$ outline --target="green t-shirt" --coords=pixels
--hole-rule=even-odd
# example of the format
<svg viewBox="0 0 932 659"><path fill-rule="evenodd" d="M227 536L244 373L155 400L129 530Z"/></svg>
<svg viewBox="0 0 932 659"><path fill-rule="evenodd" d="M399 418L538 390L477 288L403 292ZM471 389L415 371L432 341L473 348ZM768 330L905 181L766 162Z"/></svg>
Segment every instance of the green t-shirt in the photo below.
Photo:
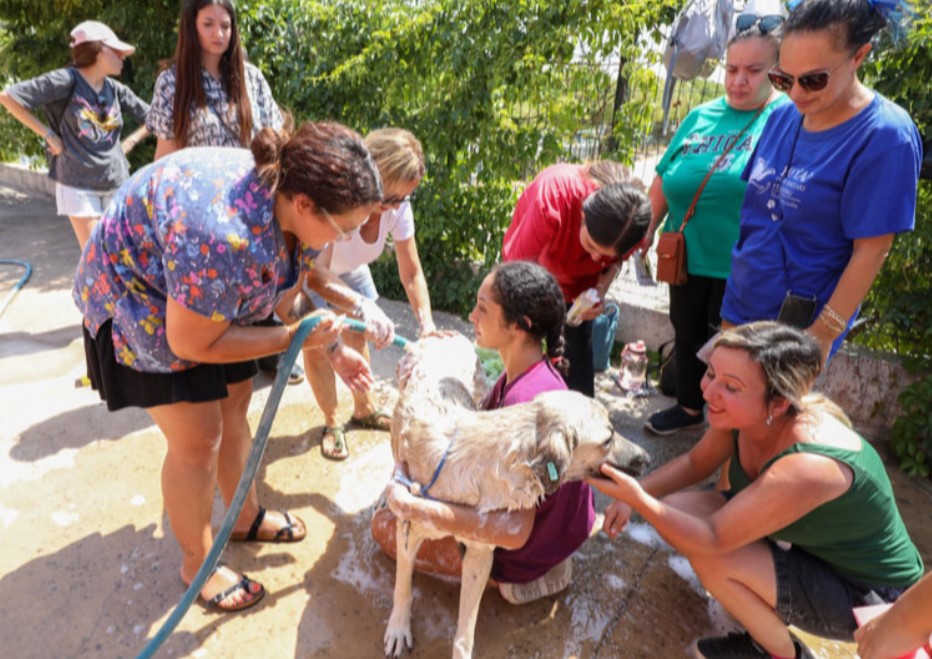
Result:
<svg viewBox="0 0 932 659"><path fill-rule="evenodd" d="M698 201L695 212L684 231L687 245L687 269L690 274L725 279L730 275L732 247L738 239L740 212L747 184L741 177L749 157L773 109L786 101L786 96L780 95L768 105L729 153L710 179ZM656 173L662 177L662 188L669 210L664 230L677 230L704 177L728 145L734 141L755 115L756 110L742 111L732 109L722 97L694 109L688 114L656 167Z"/></svg>
<svg viewBox="0 0 932 659"><path fill-rule="evenodd" d="M762 467L761 474L782 457L794 453L812 453L826 456L842 462L852 470L853 482L849 490L837 498L819 506L788 526L773 533L769 539L789 542L824 561L845 578L866 586L882 585L907 588L922 577L924 568L920 554L910 538L898 510L894 493L882 461L874 448L861 438L861 450L857 451L833 446L810 443L797 443L772 458ZM741 466L736 438L729 473L732 491L735 495L752 483Z"/></svg>

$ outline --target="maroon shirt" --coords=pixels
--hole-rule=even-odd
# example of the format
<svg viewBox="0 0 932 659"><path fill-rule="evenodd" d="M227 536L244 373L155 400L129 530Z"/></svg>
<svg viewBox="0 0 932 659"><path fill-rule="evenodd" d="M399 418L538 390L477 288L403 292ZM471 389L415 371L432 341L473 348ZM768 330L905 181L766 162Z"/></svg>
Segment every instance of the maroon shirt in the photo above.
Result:
<svg viewBox="0 0 932 659"><path fill-rule="evenodd" d="M517 550L496 549L491 576L497 581L505 583L527 583L540 577L572 554L589 536L595 521L595 514L592 492L584 481L563 484L554 494L543 499L538 506L530 536L526 544ZM543 359L506 386L504 374L496 383L483 405L484 409L495 409L532 401L539 393L567 389L566 384L548 360Z"/></svg>

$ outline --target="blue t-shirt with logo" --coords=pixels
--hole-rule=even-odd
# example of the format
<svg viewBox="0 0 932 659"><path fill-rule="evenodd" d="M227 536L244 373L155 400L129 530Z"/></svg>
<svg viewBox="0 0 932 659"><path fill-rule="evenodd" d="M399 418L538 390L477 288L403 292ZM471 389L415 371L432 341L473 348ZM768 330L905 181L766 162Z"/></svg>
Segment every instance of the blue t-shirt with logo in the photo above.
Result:
<svg viewBox="0 0 932 659"><path fill-rule="evenodd" d="M908 231L914 228L918 177L922 156L921 138L915 125L903 109L875 92L872 102L848 121L824 131L811 132L802 127L803 117L793 104L786 104L773 111L743 174L748 182L741 213L739 237L733 250L732 265L722 309L722 317L735 325L755 320L776 319L787 292L817 299L817 314L832 295L852 255L854 240Z"/></svg>

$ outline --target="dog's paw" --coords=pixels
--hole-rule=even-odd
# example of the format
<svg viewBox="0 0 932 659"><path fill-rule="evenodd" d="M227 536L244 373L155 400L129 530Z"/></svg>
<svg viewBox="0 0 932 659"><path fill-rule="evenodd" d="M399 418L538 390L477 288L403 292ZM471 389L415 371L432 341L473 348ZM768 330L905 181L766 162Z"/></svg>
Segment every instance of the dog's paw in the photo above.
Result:
<svg viewBox="0 0 932 659"><path fill-rule="evenodd" d="M403 628L395 628L389 625L384 636L384 648L386 656L400 657L404 652L406 648L410 650L413 648L413 641L409 625Z"/></svg>

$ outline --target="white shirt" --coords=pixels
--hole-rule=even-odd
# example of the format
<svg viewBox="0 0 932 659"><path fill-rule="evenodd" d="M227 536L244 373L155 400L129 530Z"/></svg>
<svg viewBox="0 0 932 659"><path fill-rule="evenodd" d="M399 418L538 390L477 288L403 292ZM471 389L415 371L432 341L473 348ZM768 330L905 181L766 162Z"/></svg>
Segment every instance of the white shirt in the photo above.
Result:
<svg viewBox="0 0 932 659"><path fill-rule="evenodd" d="M389 234L395 242L406 240L414 237L414 226L413 213L409 202L404 202L396 209L392 208L382 213L380 222L379 233L376 240L371 243L365 241L360 232L356 232L350 241L337 241L332 244L332 256L329 266L330 270L338 275L352 271L361 266L372 262L378 258L384 250L384 246Z"/></svg>

